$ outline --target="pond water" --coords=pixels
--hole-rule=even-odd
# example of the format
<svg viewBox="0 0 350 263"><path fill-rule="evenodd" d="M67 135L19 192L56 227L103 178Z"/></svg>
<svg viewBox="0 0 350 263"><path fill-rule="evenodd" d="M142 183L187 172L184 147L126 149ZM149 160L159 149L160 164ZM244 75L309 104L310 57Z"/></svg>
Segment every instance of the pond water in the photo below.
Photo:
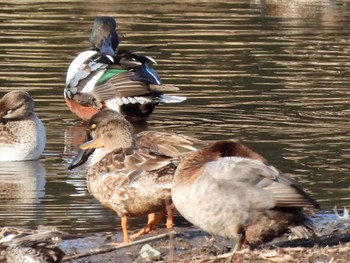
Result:
<svg viewBox="0 0 350 263"><path fill-rule="evenodd" d="M87 166L68 172L67 167L82 140L85 125L67 109L63 96L66 68L78 53L88 48L88 37L94 17L107 14L117 19L122 47L133 48L148 45L157 45L146 52L159 63L156 67L164 83L177 85L181 90L175 94L189 97L184 103L159 106L146 124L134 128L176 132L211 140L238 138L266 157L274 166L298 179L311 195L320 202L324 212L331 211L335 205L341 207L349 205L350 192L349 161L350 128L349 124L350 78L350 5L347 1L297 0L291 1L275 0L205 1L175 1L168 3L159 0L141 1L134 0L82 1L52 1L18 0L13 3L0 0L0 95L15 89L27 90L35 99L37 113L47 128L47 145L40 161L0 164L0 225L34 227L41 225L56 226L63 230L78 233L84 232L113 231L119 228L119 218L112 212L104 208L87 192L85 178ZM138 228L145 223L143 218L134 220L129 228ZM175 222L179 225L187 223L178 216Z"/></svg>

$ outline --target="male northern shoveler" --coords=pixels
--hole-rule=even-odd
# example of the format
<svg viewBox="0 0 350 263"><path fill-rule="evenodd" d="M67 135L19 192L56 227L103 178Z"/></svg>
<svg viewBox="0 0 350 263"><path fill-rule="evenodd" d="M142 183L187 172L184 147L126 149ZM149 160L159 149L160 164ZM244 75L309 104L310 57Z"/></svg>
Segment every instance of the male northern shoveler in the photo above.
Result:
<svg viewBox="0 0 350 263"><path fill-rule="evenodd" d="M301 210L304 207L312 207L319 208L319 204L307 194L295 180L282 173L267 163L264 158L239 142L229 141L219 141L211 145L186 155L179 165L176 171L172 188L172 198L176 208L188 221L210 233L232 239L236 242L234 251L239 250L244 241L250 245L256 245L271 240L287 231L290 226L300 224L308 220Z"/></svg>
<svg viewBox="0 0 350 263"><path fill-rule="evenodd" d="M101 111L92 117L88 125L89 137L94 138L80 146L84 150L95 149L92 157L91 164L87 177L88 191L105 206L115 211L121 217L124 243L129 243L127 228L127 216L138 216L152 213L158 211L162 211L161 215L155 218L143 229L133 237L137 237L150 231L155 224L160 220L165 210L171 203L170 188L178 159L182 155L181 149L195 150L194 145L202 142L193 138L169 133L146 131L135 135L131 125L120 113L107 109ZM80 165L87 159L90 153L85 155L83 150L72 162L70 169ZM168 217L167 227L172 227L172 213Z"/></svg>
<svg viewBox="0 0 350 263"><path fill-rule="evenodd" d="M46 134L44 125L34 112L34 103L32 98L26 91L11 91L3 96L0 100L0 161L16 161L31 160L39 158L44 149L46 140Z"/></svg>
<svg viewBox="0 0 350 263"><path fill-rule="evenodd" d="M95 114L102 109L107 108L112 109L121 113L131 122L142 121L146 120L151 114L158 103L176 103L181 102L186 99L185 97L171 96L164 95L162 91L173 90L178 88L162 85L157 72L150 66L157 63L152 58L125 50L120 49L116 54L115 51L119 44L119 39L116 30L116 21L111 17L99 17L95 19L92 31L90 37L90 50L83 52L76 57L70 65L67 73L64 94L67 105L71 111L83 120L88 120Z"/></svg>

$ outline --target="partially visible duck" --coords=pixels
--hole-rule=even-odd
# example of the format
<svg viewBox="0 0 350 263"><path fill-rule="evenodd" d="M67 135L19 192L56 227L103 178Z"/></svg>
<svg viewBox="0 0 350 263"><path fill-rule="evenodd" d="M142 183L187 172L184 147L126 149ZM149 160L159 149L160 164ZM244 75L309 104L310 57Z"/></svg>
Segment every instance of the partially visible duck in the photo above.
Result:
<svg viewBox="0 0 350 263"><path fill-rule="evenodd" d="M143 121L147 120L155 108L160 103L176 103L181 102L186 99L185 97L171 96L164 95L162 91L177 90L177 88L163 85L156 71L152 68L152 64L157 64L154 60L148 56L138 54L122 49L115 53L115 51L119 44L119 40L116 28L116 21L111 17L97 17L94 22L90 37L90 50L80 53L71 63L67 72L64 94L67 105L72 112L85 121L89 120L92 116L102 109L107 108L112 109L121 113L131 122Z"/></svg>
<svg viewBox="0 0 350 263"><path fill-rule="evenodd" d="M0 99L0 161L18 161L38 159L44 150L46 139L45 127L34 111L34 103L32 97L27 92L18 90L9 92Z"/></svg>
<svg viewBox="0 0 350 263"><path fill-rule="evenodd" d="M244 242L249 245L257 245L271 240L287 231L291 226L305 223L308 219L302 212L302 207L319 208L318 203L311 198L302 188L298 182L279 171L268 163L264 158L239 142L231 141L220 141L194 152L188 153L178 166L175 175L172 190L172 199L177 210L191 223L212 234L219 235L236 241L234 251L239 250Z"/></svg>
<svg viewBox="0 0 350 263"><path fill-rule="evenodd" d="M23 229L10 227L4 227L0 229L0 262L13 263L57 263L61 261L65 254L58 246L57 243L63 235L63 233L57 231L45 230L40 231L38 230Z"/></svg>
<svg viewBox="0 0 350 263"><path fill-rule="evenodd" d="M194 144L202 142L193 138L169 133L146 131L135 135L132 126L120 113L107 109L101 111L92 117L88 124L89 130L89 136L93 139L80 146L82 150L72 162L70 169L83 164L91 153L90 149L95 149L92 157L91 164L87 177L88 191L105 206L115 211L121 218L123 234L123 243L130 242L127 227L127 217L151 214L158 211L162 212L160 217L153 218L146 227L131 237L135 238L150 231L160 219L166 209L170 210L171 199L170 190L171 184L178 160L182 155L181 149L194 150ZM172 218L170 213L167 227L172 227ZM85 154L85 150L90 152Z"/></svg>

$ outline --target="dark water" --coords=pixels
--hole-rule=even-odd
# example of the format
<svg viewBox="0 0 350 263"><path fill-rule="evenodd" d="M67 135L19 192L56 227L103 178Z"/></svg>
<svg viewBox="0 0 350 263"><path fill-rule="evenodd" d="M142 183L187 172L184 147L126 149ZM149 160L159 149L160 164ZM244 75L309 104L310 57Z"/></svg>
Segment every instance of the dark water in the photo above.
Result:
<svg viewBox="0 0 350 263"><path fill-rule="evenodd" d="M88 37L94 16L109 15L117 18L122 47L131 48L147 45L157 45L147 53L158 61L157 69L161 75L164 83L174 84L182 89L178 94L189 97L185 103L159 106L151 118L147 127L136 127L142 129L174 131L204 139L240 139L267 158L276 167L298 179L304 186L320 203L325 211L329 211L335 206L349 206L350 191L349 162L350 156L349 111L350 91L349 85L350 75L350 3L346 1L299 0L295 1L227 1L179 1L169 4L159 1L96 1L18 1L14 3L0 1L0 94L17 88L29 91L35 99L37 113L46 125L47 133L47 144L43 158L36 162L0 163L0 225L10 225L32 227L39 225L52 225L71 232L113 231L119 227L119 218L98 204L87 192L85 180L86 166L68 173L67 166L82 139L84 125L66 108L63 96L66 69L75 55L88 47ZM144 224L142 219L131 224L131 228ZM184 223L178 218L178 224Z"/></svg>

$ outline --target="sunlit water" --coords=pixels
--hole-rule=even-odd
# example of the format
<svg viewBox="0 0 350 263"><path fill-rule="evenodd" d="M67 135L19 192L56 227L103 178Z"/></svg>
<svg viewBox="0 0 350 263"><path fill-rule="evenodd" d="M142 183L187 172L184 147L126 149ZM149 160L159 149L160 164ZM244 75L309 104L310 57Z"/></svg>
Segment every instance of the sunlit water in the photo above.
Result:
<svg viewBox="0 0 350 263"><path fill-rule="evenodd" d="M12 3L0 1L0 93L16 89L28 90L35 99L37 112L47 128L47 145L43 157L38 162L0 163L0 224L31 227L50 225L72 232L112 231L119 228L119 217L103 207L87 192L85 178L87 166L68 172L67 167L82 140L84 125L66 108L63 96L66 69L74 56L88 47L88 37L93 19L100 15L109 15L117 18L122 46L130 49L148 45L157 45L146 52L158 62L157 68L164 83L177 85L182 90L176 94L189 97L185 103L160 105L145 126L135 128L177 132L205 139L240 139L267 158L274 166L298 179L312 196L319 201L324 211L329 211L336 205L340 207L349 205L350 187L349 167L350 151L349 118L350 82L350 5L345 1L257 1L194 1L179 1L169 4L159 1L94 1L22 1ZM136 228L145 222L142 218L129 227ZM184 224L183 220L178 216L176 224Z"/></svg>

